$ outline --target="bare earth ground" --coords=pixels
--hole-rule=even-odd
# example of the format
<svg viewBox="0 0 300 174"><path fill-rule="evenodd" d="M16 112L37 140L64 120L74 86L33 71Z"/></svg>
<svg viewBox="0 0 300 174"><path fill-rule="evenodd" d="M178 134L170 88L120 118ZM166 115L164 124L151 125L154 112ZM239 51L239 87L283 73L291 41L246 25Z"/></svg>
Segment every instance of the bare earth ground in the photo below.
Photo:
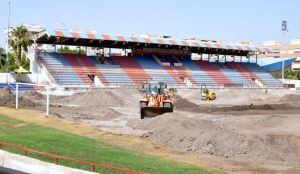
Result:
<svg viewBox="0 0 300 174"><path fill-rule="evenodd" d="M71 123L70 126L83 126L72 122L85 124L86 129L74 130L63 125L61 129L96 138L105 139L111 143L130 149L190 163L202 165L213 166L235 172L240 173L300 173L300 94L289 90L239 90L231 89L216 92L217 96L217 101L204 102L199 100L200 96L200 91L179 91L176 97L176 108L174 113L168 113L151 119L139 120L138 100L142 97L135 89L106 89L104 90L76 94L72 96L60 97L51 96L51 115L58 118L42 117L38 122L50 126L57 123L44 121L50 119L63 124ZM31 92L23 92L20 98L20 108L44 110L45 97L39 94ZM0 106L15 107L14 94L9 94L7 90L1 90L0 95ZM0 113L8 112L20 115L12 109L2 108ZM24 111L23 116L18 117L29 121L33 120L24 114L30 111ZM97 130L88 127L91 126Z"/></svg>

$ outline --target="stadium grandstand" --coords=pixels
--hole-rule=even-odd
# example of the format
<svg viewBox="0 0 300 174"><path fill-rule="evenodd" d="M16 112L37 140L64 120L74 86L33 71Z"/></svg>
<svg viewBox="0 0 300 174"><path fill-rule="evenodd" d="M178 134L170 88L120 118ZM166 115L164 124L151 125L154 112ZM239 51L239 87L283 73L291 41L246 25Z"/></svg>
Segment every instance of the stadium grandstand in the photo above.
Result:
<svg viewBox="0 0 300 174"><path fill-rule="evenodd" d="M282 83L273 77L264 69L257 64L258 60L257 55L273 52L271 48L240 45L235 45L223 44L215 41L191 39L176 40L168 36L158 37L154 38L146 35L140 36L130 36L99 34L95 32L90 32L66 30L59 30L51 31L45 30L34 35L36 45L31 56L31 73L43 72L46 81L65 88L129 87L138 87L143 83L149 81L162 81L175 88L195 88L203 86L244 87L260 87L273 88L282 87ZM80 48L85 47L85 54L60 53L57 48L64 46L71 46ZM114 53L116 49L123 53ZM44 49L50 47L54 49Z"/></svg>

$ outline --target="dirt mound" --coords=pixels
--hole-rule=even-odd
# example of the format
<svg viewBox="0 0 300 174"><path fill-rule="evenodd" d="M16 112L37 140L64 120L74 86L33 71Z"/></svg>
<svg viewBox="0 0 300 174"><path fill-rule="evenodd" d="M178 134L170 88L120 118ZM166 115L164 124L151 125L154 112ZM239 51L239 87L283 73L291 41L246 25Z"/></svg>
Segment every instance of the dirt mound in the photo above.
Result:
<svg viewBox="0 0 300 174"><path fill-rule="evenodd" d="M71 96L65 97L59 101L67 105L87 106L94 107L108 107L112 106L117 107L125 106L126 102L124 100L126 99L120 97L114 92L110 90L96 90L98 91L93 91L81 93L77 93Z"/></svg>
<svg viewBox="0 0 300 174"><path fill-rule="evenodd" d="M300 105L300 95L298 94L287 94L285 95L278 100L280 102L284 102L296 104L296 105Z"/></svg>
<svg viewBox="0 0 300 174"><path fill-rule="evenodd" d="M194 108L198 107L198 105L189 101L188 100L183 98L180 96L176 96L175 99L176 103L175 104L177 109L183 109L190 108Z"/></svg>
<svg viewBox="0 0 300 174"><path fill-rule="evenodd" d="M284 110L295 109L295 106L294 106L289 103L280 103L274 104L272 103L268 104L264 104L253 102L248 103L250 104L236 105L224 106L216 104L212 104L208 102L204 104L200 104L198 105L180 96L176 96L176 109L180 110L181 111L186 111L200 113L210 113L223 112L221 113L236 111L258 110ZM288 94L283 97L283 98L281 102L284 101L291 101L294 103L300 102L300 94L299 96L294 94Z"/></svg>
<svg viewBox="0 0 300 174"><path fill-rule="evenodd" d="M0 90L0 106L15 107L15 105L16 95L7 88L4 88ZM41 104L34 102L33 101L28 99L29 98L25 98L22 96L22 92L20 92L19 101L19 107L28 108L33 108L41 106Z"/></svg>
<svg viewBox="0 0 300 174"><path fill-rule="evenodd" d="M151 119L146 119L136 125L138 129L146 130L150 131L142 136L142 138L146 139L178 149L185 151L189 151L194 152L219 156L226 158L233 158L257 160L284 161L300 161L300 144L299 140L296 136L266 135L252 135L239 133L214 121L190 116L185 112L182 112L174 114L167 114Z"/></svg>

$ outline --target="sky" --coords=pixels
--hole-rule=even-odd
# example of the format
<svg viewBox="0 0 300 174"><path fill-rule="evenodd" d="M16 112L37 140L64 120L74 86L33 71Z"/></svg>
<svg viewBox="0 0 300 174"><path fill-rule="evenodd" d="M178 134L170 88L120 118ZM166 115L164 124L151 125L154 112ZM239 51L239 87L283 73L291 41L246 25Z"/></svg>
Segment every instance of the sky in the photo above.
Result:
<svg viewBox="0 0 300 174"><path fill-rule="evenodd" d="M170 35L174 38L179 39L190 37L196 37L221 41L234 44L242 40L247 40L252 41L256 44L261 44L265 40L282 40L281 25L282 20L287 20L289 32L284 37L286 42L291 39L300 38L300 1L298 0L11 0L11 15L10 22L12 26L17 26L23 24L33 24L45 26L49 30L66 28L67 29L85 29L96 30L98 33L128 35L134 34L149 33L163 35ZM5 48L6 36L3 31L7 27L8 5L8 0L0 0L0 46Z"/></svg>

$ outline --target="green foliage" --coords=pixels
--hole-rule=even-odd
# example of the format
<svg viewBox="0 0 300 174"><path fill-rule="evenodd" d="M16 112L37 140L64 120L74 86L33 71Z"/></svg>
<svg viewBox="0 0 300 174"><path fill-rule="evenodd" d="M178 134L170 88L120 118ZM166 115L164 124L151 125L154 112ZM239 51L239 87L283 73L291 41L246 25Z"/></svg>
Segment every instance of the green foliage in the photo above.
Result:
<svg viewBox="0 0 300 174"><path fill-rule="evenodd" d="M13 49L17 56L17 63L18 67L21 66L23 56L22 51L27 52L28 52L28 48L34 43L31 33L29 32L25 26L19 26L15 28L10 32L9 45L12 49Z"/></svg>
<svg viewBox="0 0 300 174"><path fill-rule="evenodd" d="M13 71L17 69L18 69L17 57L16 54L12 53L9 53L9 72ZM24 55L23 54L22 59L21 65L24 69L29 70L30 68L30 60ZM0 72L6 72L6 55L2 55L0 59Z"/></svg>
<svg viewBox="0 0 300 174"><path fill-rule="evenodd" d="M300 70L296 71L291 70L287 69L285 69L284 74L284 78L287 79L296 80L300 79ZM272 74L274 78L280 79L281 77L282 72L281 71L277 71L275 72L271 72L271 74Z"/></svg>
<svg viewBox="0 0 300 174"><path fill-rule="evenodd" d="M296 71L289 70L285 70L284 74L286 79L298 80L298 72Z"/></svg>
<svg viewBox="0 0 300 174"><path fill-rule="evenodd" d="M86 52L84 50L80 49L71 49L67 46L63 46L57 50L59 51L57 52L64 53L79 54L86 54Z"/></svg>
<svg viewBox="0 0 300 174"><path fill-rule="evenodd" d="M182 163L178 163L158 157L147 155L113 146L102 141L76 135L62 131L37 125L28 123L10 118L2 115L0 115L0 140L6 142L33 149L50 153L87 161L121 167L122 168L128 168L134 170L142 171L146 173L165 174L183 173L188 174L199 174L208 173L212 174L221 172L216 171ZM76 164L59 161L59 164L72 167L88 170L90 170L90 166L80 166ZM95 171L104 174L120 173L109 170L99 169ZM52 161L48 158L31 155L31 157L37 158L46 161ZM5 148L6 150L16 153L18 152L11 149Z"/></svg>

